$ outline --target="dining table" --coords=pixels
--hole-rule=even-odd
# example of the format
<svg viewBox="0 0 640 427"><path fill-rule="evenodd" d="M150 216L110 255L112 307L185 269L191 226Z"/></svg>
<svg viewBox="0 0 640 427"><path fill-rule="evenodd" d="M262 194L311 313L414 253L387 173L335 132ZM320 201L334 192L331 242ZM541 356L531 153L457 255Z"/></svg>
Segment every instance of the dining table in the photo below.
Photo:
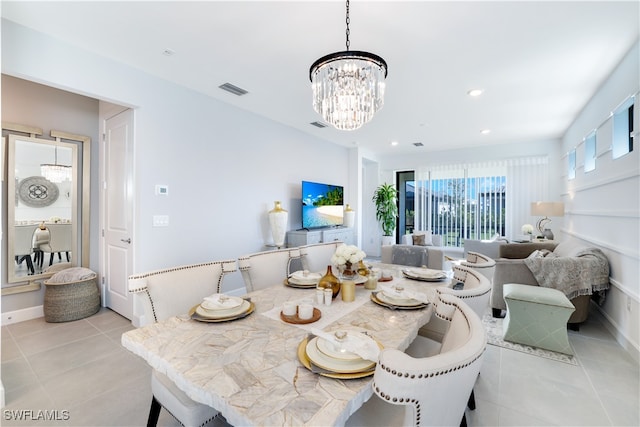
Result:
<svg viewBox="0 0 640 427"><path fill-rule="evenodd" d="M286 279L269 287L249 293L243 297L251 302L254 310L250 315L228 322L206 322L196 320L192 313L186 313L124 333L120 341L126 349L141 357L154 369L164 374L193 400L216 408L232 426L264 426L343 425L351 415L372 396L372 375L338 378L313 372L301 362L298 351L302 342L309 339L313 330L327 332L349 330L364 332L375 340L381 348L406 349L418 334L418 330L429 321L434 309L431 302L418 309L393 309L375 302L372 293L398 286L411 291L426 293L432 302L438 286L450 286L450 279L431 282L406 279L402 273L403 266L376 263L375 270L393 275L391 281L379 282L376 290L367 289L362 285L356 286L354 302L343 302L339 294L328 306L315 300L316 287L300 288L288 286ZM320 318L311 323L288 323L280 316L283 305L286 301L310 303L320 312Z"/></svg>

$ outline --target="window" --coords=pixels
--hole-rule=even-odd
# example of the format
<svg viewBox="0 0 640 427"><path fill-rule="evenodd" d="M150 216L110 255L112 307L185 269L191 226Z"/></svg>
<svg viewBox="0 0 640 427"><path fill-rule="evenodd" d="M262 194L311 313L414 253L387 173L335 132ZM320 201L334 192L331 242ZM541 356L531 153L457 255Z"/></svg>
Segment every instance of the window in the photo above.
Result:
<svg viewBox="0 0 640 427"><path fill-rule="evenodd" d="M596 149L596 134L594 130L586 137L585 142L585 152L584 171L587 172L595 170L596 166L596 156L597 158Z"/></svg>
<svg viewBox="0 0 640 427"><path fill-rule="evenodd" d="M632 151L633 151L633 131L634 126L633 122L634 106L634 97L630 97L617 108L613 113L613 134L612 155L613 159L619 158Z"/></svg>
<svg viewBox="0 0 640 427"><path fill-rule="evenodd" d="M495 233L505 236L506 178L504 171L500 171L485 169L462 168L449 170L431 171L427 179L416 182L416 190L420 195L416 197L422 208L420 220L416 219L418 223L415 229L422 230L429 229L435 234L443 236L443 245L448 246L461 247L465 239L490 239Z"/></svg>
<svg viewBox="0 0 640 427"><path fill-rule="evenodd" d="M575 179L576 175L576 150L574 149L568 153L568 179L570 180Z"/></svg>

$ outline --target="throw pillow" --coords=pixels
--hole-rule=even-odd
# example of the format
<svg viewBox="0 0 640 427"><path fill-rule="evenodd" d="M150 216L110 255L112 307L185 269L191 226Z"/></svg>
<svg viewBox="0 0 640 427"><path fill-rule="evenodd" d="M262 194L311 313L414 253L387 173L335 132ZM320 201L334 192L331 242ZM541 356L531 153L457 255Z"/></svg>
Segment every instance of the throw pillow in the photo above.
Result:
<svg viewBox="0 0 640 427"><path fill-rule="evenodd" d="M418 231L413 234L414 244L415 245L428 246L432 246L433 244L433 240L431 231ZM422 243L416 243L416 238L420 239L420 235L424 238L424 242Z"/></svg>
<svg viewBox="0 0 640 427"><path fill-rule="evenodd" d="M544 257L544 254L539 250L535 250L526 258L531 259Z"/></svg>
<svg viewBox="0 0 640 427"><path fill-rule="evenodd" d="M425 236L424 234L416 235L414 233L413 238L413 244L416 245L425 246Z"/></svg>

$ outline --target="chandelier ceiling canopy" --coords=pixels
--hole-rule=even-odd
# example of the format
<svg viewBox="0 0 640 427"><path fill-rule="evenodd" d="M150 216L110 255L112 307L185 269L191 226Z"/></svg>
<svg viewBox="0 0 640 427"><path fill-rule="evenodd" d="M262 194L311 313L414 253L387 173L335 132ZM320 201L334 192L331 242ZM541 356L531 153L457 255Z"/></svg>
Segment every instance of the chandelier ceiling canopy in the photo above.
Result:
<svg viewBox="0 0 640 427"><path fill-rule="evenodd" d="M384 101L385 80L388 69L386 62L382 57L368 52L360 51L350 51L349 8L349 0L346 0L346 51L337 52L326 55L315 61L310 68L310 79L312 83L313 101L313 106L316 112L322 116L325 121L340 130L356 130L372 119L375 113L383 107Z"/></svg>

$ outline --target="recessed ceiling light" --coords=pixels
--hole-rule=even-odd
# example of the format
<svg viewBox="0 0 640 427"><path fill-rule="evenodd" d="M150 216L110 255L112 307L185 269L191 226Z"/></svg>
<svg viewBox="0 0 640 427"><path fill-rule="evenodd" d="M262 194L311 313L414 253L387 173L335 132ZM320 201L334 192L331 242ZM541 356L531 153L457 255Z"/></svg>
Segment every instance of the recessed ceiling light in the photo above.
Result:
<svg viewBox="0 0 640 427"><path fill-rule="evenodd" d="M415 142L413 145L417 147L421 147L425 145L421 142Z"/></svg>
<svg viewBox="0 0 640 427"><path fill-rule="evenodd" d="M389 144L392 146L397 146L399 144L398 141L393 141Z"/></svg>
<svg viewBox="0 0 640 427"><path fill-rule="evenodd" d="M169 48L165 48L163 51L163 54L166 56L171 56L175 54L175 52L174 50Z"/></svg>
<svg viewBox="0 0 640 427"><path fill-rule="evenodd" d="M479 89L471 89L473 90L469 90L467 93L469 96L474 97L480 96L484 91L485 90Z"/></svg>
<svg viewBox="0 0 640 427"><path fill-rule="evenodd" d="M489 129L484 129L480 131L481 134L486 135L490 133L492 131Z"/></svg>

